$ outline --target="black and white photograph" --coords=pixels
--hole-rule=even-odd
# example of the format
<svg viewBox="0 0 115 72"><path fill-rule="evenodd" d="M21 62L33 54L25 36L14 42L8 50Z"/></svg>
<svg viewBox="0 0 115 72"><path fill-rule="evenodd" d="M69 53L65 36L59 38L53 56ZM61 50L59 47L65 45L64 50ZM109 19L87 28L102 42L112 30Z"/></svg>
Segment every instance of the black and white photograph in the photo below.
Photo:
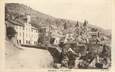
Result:
<svg viewBox="0 0 115 72"><path fill-rule="evenodd" d="M112 0L6 0L4 7L5 17L4 19L5 23L5 31L6 29L5 38L5 68L8 69L82 69L111 69L112 63L112 51L111 53L112 47L112 13L111 15L112 9Z"/></svg>

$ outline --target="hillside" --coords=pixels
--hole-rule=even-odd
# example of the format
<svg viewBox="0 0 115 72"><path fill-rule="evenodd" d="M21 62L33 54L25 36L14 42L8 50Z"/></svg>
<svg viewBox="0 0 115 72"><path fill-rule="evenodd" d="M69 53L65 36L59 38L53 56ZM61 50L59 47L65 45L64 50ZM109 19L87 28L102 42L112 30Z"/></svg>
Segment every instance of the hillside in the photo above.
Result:
<svg viewBox="0 0 115 72"><path fill-rule="evenodd" d="M43 24L47 25L48 23L47 19L50 19L50 21L56 20L52 17L37 11L33 10L33 9L22 4L14 3L9 3L5 5L5 10L6 14L12 15L16 17L17 16L23 16L27 14L29 14L30 15L32 20L31 23L36 25L40 24L44 25Z"/></svg>
<svg viewBox="0 0 115 72"><path fill-rule="evenodd" d="M74 27L77 22L77 21L68 20L64 19L56 18L40 12L32 9L32 8L29 7L25 5L16 3L6 3L5 6L5 16L6 14L5 19L7 18L7 15L14 16L15 18L19 18L20 19L27 14L30 14L31 18L32 16L31 20L32 18L31 23L32 25L39 28L41 26L45 26L54 25L60 27L60 26L64 26L65 22L67 26L67 28ZM111 38L111 31L109 30L104 30L104 29L94 25L90 24L88 24L89 28L93 28L91 27L95 28L99 29L97 30L101 32L106 36L110 38Z"/></svg>
<svg viewBox="0 0 115 72"><path fill-rule="evenodd" d="M38 35L40 36L39 39L41 39L42 42L40 43L44 43L43 46L47 43L47 44L51 43L49 41L49 37L50 37L50 41L52 36L53 38L53 32L55 37L57 35L55 35L56 33L59 37L59 34L64 36L65 37L63 34L73 34L74 36L73 40L68 40L72 37L68 36L69 38L67 39L69 43L73 42L77 42L73 45L72 43L72 46L76 45L75 46L75 51L77 51L81 56L78 57L82 57L85 55L86 55L87 59L85 60L89 60L89 58L88 58L90 55L87 55L87 53L93 53L91 54L92 56L96 57L95 55L101 54L105 56L104 57L108 57L110 60L111 56L111 30L107 30L92 24L86 20L84 20L84 22L69 20L65 19L57 18L51 16L35 10L25 5L16 3L9 3L5 4L5 22L9 21L17 21L17 22L22 24L23 25L26 21L27 23L27 19L26 17L28 13L31 17L31 22L29 23L33 26L38 28L38 30L42 28L40 27L46 27L51 30L48 33L47 31L48 35L52 35L51 36L46 36L45 37L46 31L45 34ZM17 49L15 46L13 46L13 42L9 41L6 40L6 47L5 52L6 56L6 67L9 68L38 68L52 68L52 64L55 59L55 54L53 53L56 53L55 50L49 51L48 50L52 50L48 47L47 49L49 49L47 50L38 49L42 47L36 48L32 47L33 48L27 47L23 47L22 45L22 50ZM12 24L10 23L6 24L8 25ZM38 32L40 32L42 33L42 30ZM61 39L64 40L65 38ZM110 65L109 61L108 64ZM50 34L51 31L52 34ZM62 37L61 35L60 39ZM60 53L63 54L63 53L64 52ZM99 57L102 58L104 58L103 57ZM53 48L52 44L51 45ZM15 22L14 24L16 24ZM78 33L78 37L77 35ZM8 36L10 36L9 34ZM42 46L42 44L40 45ZM84 47L84 51L83 49ZM103 47L103 51L102 49ZM83 56L82 55L83 54L84 54ZM53 51L55 52L52 52Z"/></svg>

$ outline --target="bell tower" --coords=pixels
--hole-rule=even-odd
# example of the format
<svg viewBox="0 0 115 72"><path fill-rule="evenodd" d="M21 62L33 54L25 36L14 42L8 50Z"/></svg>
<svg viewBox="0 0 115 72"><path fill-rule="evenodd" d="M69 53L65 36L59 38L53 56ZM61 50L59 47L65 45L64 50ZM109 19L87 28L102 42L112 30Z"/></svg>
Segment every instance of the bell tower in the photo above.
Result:
<svg viewBox="0 0 115 72"><path fill-rule="evenodd" d="M30 23L31 21L31 17L28 13L26 17L27 17L27 23Z"/></svg>

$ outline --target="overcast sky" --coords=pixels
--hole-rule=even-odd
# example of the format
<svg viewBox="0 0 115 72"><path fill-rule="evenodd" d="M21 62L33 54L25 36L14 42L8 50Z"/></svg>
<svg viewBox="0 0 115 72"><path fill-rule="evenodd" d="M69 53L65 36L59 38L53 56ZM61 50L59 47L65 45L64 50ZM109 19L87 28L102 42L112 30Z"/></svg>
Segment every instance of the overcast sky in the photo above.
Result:
<svg viewBox="0 0 115 72"><path fill-rule="evenodd" d="M112 23L112 0L6 0L6 2L9 2L22 3L29 6L34 9L44 13L48 14L57 18L61 18L75 20L81 21L85 20L85 19L89 21L90 24L92 24L102 27L106 29L111 29Z"/></svg>

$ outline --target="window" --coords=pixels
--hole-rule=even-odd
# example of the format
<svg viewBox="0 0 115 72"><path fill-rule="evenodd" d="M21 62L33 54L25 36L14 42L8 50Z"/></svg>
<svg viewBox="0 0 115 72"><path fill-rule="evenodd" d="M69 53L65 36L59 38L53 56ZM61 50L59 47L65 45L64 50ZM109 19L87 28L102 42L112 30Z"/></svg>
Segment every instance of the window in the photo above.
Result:
<svg viewBox="0 0 115 72"><path fill-rule="evenodd" d="M26 36L27 37L28 37L27 33Z"/></svg>
<svg viewBox="0 0 115 72"><path fill-rule="evenodd" d="M20 45L21 44L21 40L19 40Z"/></svg>
<svg viewBox="0 0 115 72"><path fill-rule="evenodd" d="M26 41L26 45L28 43L27 39Z"/></svg>
<svg viewBox="0 0 115 72"><path fill-rule="evenodd" d="M24 26L23 29L24 31Z"/></svg>
<svg viewBox="0 0 115 72"><path fill-rule="evenodd" d="M17 39L17 43L18 45L18 41Z"/></svg>
<svg viewBox="0 0 115 72"><path fill-rule="evenodd" d="M21 27L21 30L23 30L23 27Z"/></svg>
<svg viewBox="0 0 115 72"><path fill-rule="evenodd" d="M20 31L20 35L21 37L21 33Z"/></svg>
<svg viewBox="0 0 115 72"><path fill-rule="evenodd" d="M34 44L36 44L36 41L34 41Z"/></svg>
<svg viewBox="0 0 115 72"><path fill-rule="evenodd" d="M30 45L30 40L29 43Z"/></svg>

